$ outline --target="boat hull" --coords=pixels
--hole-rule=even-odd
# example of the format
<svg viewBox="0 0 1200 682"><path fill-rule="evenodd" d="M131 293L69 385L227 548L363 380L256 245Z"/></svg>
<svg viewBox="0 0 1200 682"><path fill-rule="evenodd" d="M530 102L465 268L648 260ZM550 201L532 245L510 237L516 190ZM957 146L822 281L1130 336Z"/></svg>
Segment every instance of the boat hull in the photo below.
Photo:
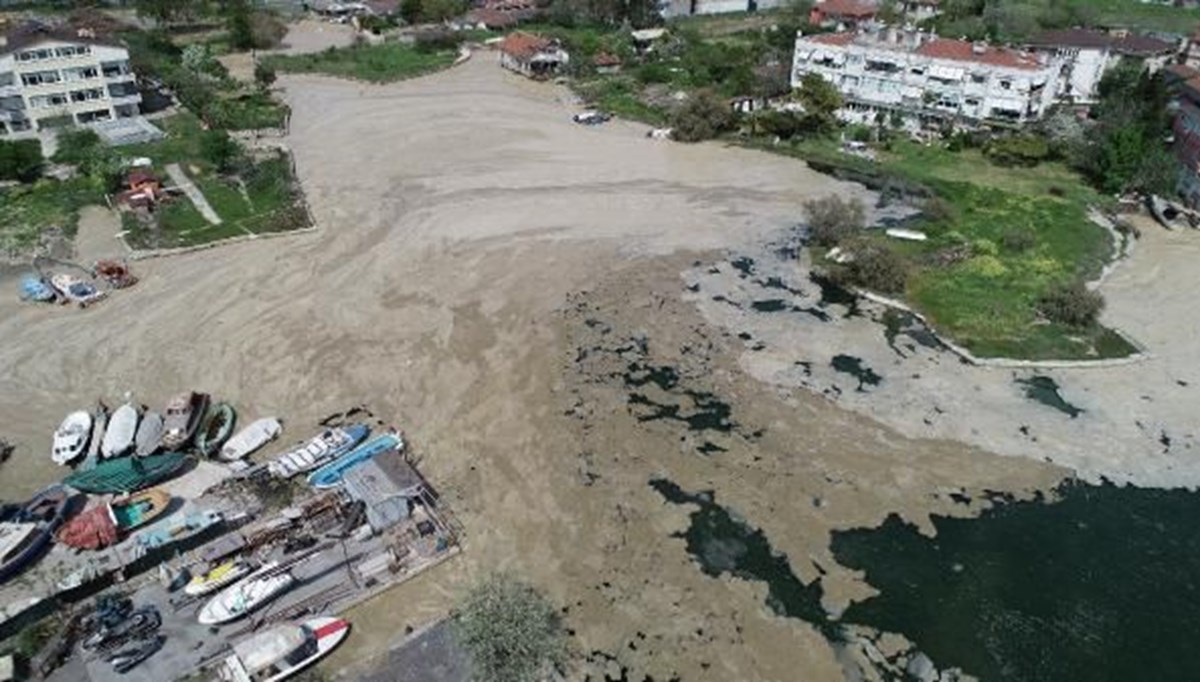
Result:
<svg viewBox="0 0 1200 682"><path fill-rule="evenodd" d="M186 464L188 457L181 453L166 453L142 458L126 457L105 461L86 471L77 471L64 479L63 483L83 492L95 494L111 494L132 493L152 486L173 476Z"/></svg>
<svg viewBox="0 0 1200 682"><path fill-rule="evenodd" d="M280 572L275 565L269 565L220 592L206 603L198 615L198 622L205 625L216 625L239 619L262 607L292 587L295 581L294 577L286 571Z"/></svg>
<svg viewBox="0 0 1200 682"><path fill-rule="evenodd" d="M105 459L119 457L128 453L134 446L139 416L138 409L131 404L127 403L116 409L110 419L101 446L100 453Z"/></svg>
<svg viewBox="0 0 1200 682"><path fill-rule="evenodd" d="M263 418L251 423L227 441L220 451L220 458L225 461L234 461L244 458L273 440L280 434L282 427L279 421L273 418Z"/></svg>
<svg viewBox="0 0 1200 682"><path fill-rule="evenodd" d="M18 513L16 520L21 523L31 523L36 525L32 535L26 540L19 552L15 554L7 561L0 565L0 582L4 582L20 573L36 559L40 557L49 544L53 534L61 524L65 516L71 497L64 487L56 485L40 491L27 502Z"/></svg>
<svg viewBox="0 0 1200 682"><path fill-rule="evenodd" d="M382 453L403 448L403 440L398 434L388 433L376 437L347 454L327 464L311 474L308 478L308 483L313 487L319 489L326 489L336 487L341 484L345 472Z"/></svg>
<svg viewBox="0 0 1200 682"><path fill-rule="evenodd" d="M301 446L281 455L269 464L268 469L274 475L281 478L287 478L319 468L353 451L370 434L370 428L362 423L350 426L330 429L308 441Z"/></svg>
<svg viewBox="0 0 1200 682"><path fill-rule="evenodd" d="M214 405L206 416L202 425L198 430L195 437L196 448L204 457L212 457L230 437L236 424L236 413L231 405L223 401Z"/></svg>
<svg viewBox="0 0 1200 682"><path fill-rule="evenodd" d="M93 424L92 415L85 411L76 411L68 415L54 434L53 444L52 459L56 464L66 465L71 463L85 455L92 434Z"/></svg>
<svg viewBox="0 0 1200 682"><path fill-rule="evenodd" d="M184 593L193 596L201 596L209 594L233 583L250 573L250 566L243 562L231 561L218 566L204 574L194 577L184 588Z"/></svg>
<svg viewBox="0 0 1200 682"><path fill-rule="evenodd" d="M163 431L163 417L156 412L151 411L144 415L138 427L135 437L135 454L140 457L145 457L153 454L159 449Z"/></svg>

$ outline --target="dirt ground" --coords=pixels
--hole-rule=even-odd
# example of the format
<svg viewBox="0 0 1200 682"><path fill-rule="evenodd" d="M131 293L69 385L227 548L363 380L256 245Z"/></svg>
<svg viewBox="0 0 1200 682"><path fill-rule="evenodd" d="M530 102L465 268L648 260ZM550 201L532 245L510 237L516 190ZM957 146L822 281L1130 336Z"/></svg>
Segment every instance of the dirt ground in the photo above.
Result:
<svg viewBox="0 0 1200 682"><path fill-rule="evenodd" d="M294 113L290 141L320 232L137 263L141 284L87 310L30 306L0 296L0 425L19 450L0 470L0 497L16 498L62 476L48 458L50 434L66 412L127 392L155 406L185 387L206 390L238 406L244 423L263 415L281 416L287 429L276 449L308 434L319 417L362 403L405 430L423 469L468 529L463 555L351 613L356 632L329 665L347 671L418 625L441 616L472 579L490 570L508 570L533 581L564 607L579 655L594 666L623 666L632 680L794 680L842 680L831 647L808 624L774 615L764 604L764 584L703 576L673 533L687 526L687 508L665 504L647 481L664 475L690 491L713 489L719 501L765 532L806 582L825 567L826 604L833 610L869 589L830 559L829 530L878 522L893 511L926 526L928 513L973 513L949 497L956 490L1038 490L1062 478L1063 470L1022 458L1000 457L949 442L912 440L809 392L784 393L739 369L740 339L708 322L684 296L682 272L731 250L748 248L796 223L803 199L828 192L863 193L789 159L718 145L690 146L647 140L641 126L618 122L599 128L576 127L565 91L503 73L486 53L448 72L391 86L371 86L310 77L281 79ZM618 360L604 352L580 363L580 351L606 345L595 319L615 338L644 339L646 361L678 366L686 380L730 403L739 429L720 436L725 451L704 457L678 423L641 421L631 411Z"/></svg>

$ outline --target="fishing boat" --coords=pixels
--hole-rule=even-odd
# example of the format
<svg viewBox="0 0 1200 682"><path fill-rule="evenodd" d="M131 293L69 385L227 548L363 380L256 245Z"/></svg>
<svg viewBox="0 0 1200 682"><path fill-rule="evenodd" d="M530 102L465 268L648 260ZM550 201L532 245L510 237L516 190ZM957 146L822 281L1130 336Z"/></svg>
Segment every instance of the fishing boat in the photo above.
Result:
<svg viewBox="0 0 1200 682"><path fill-rule="evenodd" d="M224 562L201 575L196 575L184 588L185 594L196 596L205 595L229 585L250 573L252 569L252 565L243 560L235 559Z"/></svg>
<svg viewBox="0 0 1200 682"><path fill-rule="evenodd" d="M361 424L327 429L303 445L281 455L268 465L268 470L277 477L286 478L312 470L349 452L367 437L370 431L368 426Z"/></svg>
<svg viewBox="0 0 1200 682"><path fill-rule="evenodd" d="M184 453L164 453L145 457L124 457L103 461L90 470L77 471L64 479L63 483L83 492L95 494L118 494L135 492L154 485L168 479L178 473L189 459Z"/></svg>
<svg viewBox="0 0 1200 682"><path fill-rule="evenodd" d="M192 392L186 392L173 398L168 402L164 418L164 431L161 444L164 449L170 451L180 450L190 442L207 410L210 398L207 394Z"/></svg>
<svg viewBox="0 0 1200 682"><path fill-rule="evenodd" d="M155 453L159 449L163 431L163 417L156 412L150 411L145 413L138 427L135 437L135 454L140 457L145 457Z"/></svg>
<svg viewBox="0 0 1200 682"><path fill-rule="evenodd" d="M234 461L242 459L271 441L279 435L282 429L280 422L274 418L262 418L253 422L228 440L220 451L220 459L227 461Z"/></svg>
<svg viewBox="0 0 1200 682"><path fill-rule="evenodd" d="M218 673L221 682L279 682L293 676L328 654L342 642L349 633L350 624L342 619L331 617L321 617L307 620L300 624L280 624L234 645L232 654L223 661Z"/></svg>
<svg viewBox="0 0 1200 682"><path fill-rule="evenodd" d="M100 452L101 457L107 459L119 457L125 455L134 447L137 428L140 415L138 408L131 403L127 402L115 410L109 420L102 442Z"/></svg>
<svg viewBox="0 0 1200 682"><path fill-rule="evenodd" d="M77 411L68 414L54 434L53 441L52 460L58 465L67 465L83 456L86 452L89 439L91 435L93 423L91 414L86 411Z"/></svg>
<svg viewBox="0 0 1200 682"><path fill-rule="evenodd" d="M232 406L225 402L218 402L210 408L195 436L195 442L196 448L202 456L209 457L215 455L222 445L231 435L236 422L236 414Z"/></svg>
<svg viewBox="0 0 1200 682"><path fill-rule="evenodd" d="M152 489L94 507L80 514L60 528L56 536L59 543L80 549L97 550L114 544L125 534L147 524L161 516L168 510L172 497L163 490Z"/></svg>
<svg viewBox="0 0 1200 682"><path fill-rule="evenodd" d="M344 456L329 463L311 474L308 478L308 483L315 488L322 489L335 487L341 484L345 472L382 453L394 450L403 450L404 444L401 436L394 432L389 432L372 439Z"/></svg>
<svg viewBox="0 0 1200 682"><path fill-rule="evenodd" d="M38 493L20 508L9 521L0 523L0 582L16 575L41 554L49 543L53 533L63 521L70 498L68 492L61 486L53 486Z"/></svg>
<svg viewBox="0 0 1200 682"><path fill-rule="evenodd" d="M137 641L115 653L107 659L113 667L115 672L123 674L135 667L158 651L164 644L166 637L160 634L149 638Z"/></svg>
<svg viewBox="0 0 1200 682"><path fill-rule="evenodd" d="M197 534L224 521L224 517L221 512L209 509L188 514L184 518L170 523L164 528L148 529L136 535L135 539L138 547L146 551L166 545Z"/></svg>
<svg viewBox="0 0 1200 682"><path fill-rule="evenodd" d="M108 422L109 414L107 406L102 402L98 402L93 415L93 429L86 458L79 466L78 470L88 470L94 467L99 460L99 451Z"/></svg>
<svg viewBox="0 0 1200 682"><path fill-rule="evenodd" d="M295 579L286 568L281 568L278 563L274 562L265 565L239 582L221 591L208 602L200 611L198 619L201 624L210 625L225 623L239 618L261 607L294 585Z"/></svg>
<svg viewBox="0 0 1200 682"><path fill-rule="evenodd" d="M50 283L58 293L66 300L76 303L81 307L85 307L105 297L107 293L97 289L94 285L86 282L80 278L66 273L59 273L52 276Z"/></svg>
<svg viewBox="0 0 1200 682"><path fill-rule="evenodd" d="M40 277L35 275L27 275L21 280L20 289L21 287L20 299L24 301L47 302L51 302L55 300L57 296L55 290Z"/></svg>

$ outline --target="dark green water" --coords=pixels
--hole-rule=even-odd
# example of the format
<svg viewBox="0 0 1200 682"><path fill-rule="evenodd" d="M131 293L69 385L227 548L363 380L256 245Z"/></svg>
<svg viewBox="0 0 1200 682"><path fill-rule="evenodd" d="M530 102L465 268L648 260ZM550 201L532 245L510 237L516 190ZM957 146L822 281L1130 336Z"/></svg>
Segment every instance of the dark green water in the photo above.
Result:
<svg viewBox="0 0 1200 682"><path fill-rule="evenodd" d="M1036 375L1026 379L1016 379L1016 382L1024 387L1026 397L1035 401L1064 413L1074 419L1085 411L1068 402L1061 395L1057 383L1050 377L1042 375Z"/></svg>
<svg viewBox="0 0 1200 682"><path fill-rule="evenodd" d="M866 390L864 386L878 386L882 381L882 377L875 372L868 366L864 364L860 358L842 354L832 357L831 366L838 372L848 374L854 377L858 380L857 390L861 392Z"/></svg>

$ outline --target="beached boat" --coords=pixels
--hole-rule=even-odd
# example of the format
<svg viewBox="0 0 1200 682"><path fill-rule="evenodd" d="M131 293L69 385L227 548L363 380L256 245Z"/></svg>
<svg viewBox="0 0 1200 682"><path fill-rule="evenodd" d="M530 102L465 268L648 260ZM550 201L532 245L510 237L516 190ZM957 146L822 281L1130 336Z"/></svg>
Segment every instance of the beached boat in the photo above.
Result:
<svg viewBox="0 0 1200 682"><path fill-rule="evenodd" d="M183 453L164 453L145 457L125 457L104 461L89 470L77 471L64 479L63 483L83 492L95 494L116 494L136 492L168 479L178 473L189 458Z"/></svg>
<svg viewBox="0 0 1200 682"><path fill-rule="evenodd" d="M165 491L153 489L96 506L80 514L62 526L55 537L62 544L80 549L97 550L116 543L123 535L149 523L165 513L169 507L172 498Z"/></svg>
<svg viewBox="0 0 1200 682"><path fill-rule="evenodd" d="M236 423L236 414L232 406L225 402L218 402L210 408L195 436L196 449L205 457L212 457L231 435Z"/></svg>
<svg viewBox="0 0 1200 682"><path fill-rule="evenodd" d="M303 445L281 455L268 465L268 470L277 477L286 478L315 469L349 452L369 435L370 430L368 426L361 424L327 429Z"/></svg>
<svg viewBox="0 0 1200 682"><path fill-rule="evenodd" d="M0 582L16 575L40 555L49 543L52 535L64 518L71 497L62 486L53 486L38 493L26 503L14 514L11 520L0 524Z"/></svg>
<svg viewBox="0 0 1200 682"><path fill-rule="evenodd" d="M293 676L328 654L342 642L349 633L350 624L342 619L331 617L321 617L307 620L300 624L280 624L234 645L232 654L223 661L218 673L221 682L279 682Z"/></svg>
<svg viewBox="0 0 1200 682"><path fill-rule="evenodd" d="M57 296L56 291L40 277L35 275L28 275L21 280L20 289L21 287L20 299L26 301L47 302L51 302L55 300Z"/></svg>
<svg viewBox="0 0 1200 682"><path fill-rule="evenodd" d="M140 457L145 457L155 453L159 449L163 432L163 417L156 412L148 411L142 418L135 436L135 454Z"/></svg>
<svg viewBox="0 0 1200 682"><path fill-rule="evenodd" d="M376 437L347 454L333 461L314 472L308 477L308 483L312 486L319 489L336 487L341 484L345 472L382 453L394 450L403 450L404 444L401 436L393 431Z"/></svg>
<svg viewBox="0 0 1200 682"><path fill-rule="evenodd" d="M114 411L108 423L101 446L100 453L101 457L108 459L123 456L133 449L140 415L139 409L131 403L127 402Z"/></svg>
<svg viewBox="0 0 1200 682"><path fill-rule="evenodd" d="M173 521L164 528L148 529L136 535L135 539L138 546L144 550L154 549L195 535L207 529L224 521L224 516L220 511L208 509L188 514L180 520Z"/></svg>
<svg viewBox="0 0 1200 682"><path fill-rule="evenodd" d="M208 594L229 585L250 573L252 569L251 564L246 561L238 559L234 559L225 562L200 575L194 576L184 589L185 594L196 596Z"/></svg>
<svg viewBox="0 0 1200 682"><path fill-rule="evenodd" d="M163 645L166 639L164 635L159 634L149 638L137 641L115 653L107 659L116 673L123 674L135 667L158 651Z"/></svg>
<svg viewBox="0 0 1200 682"><path fill-rule="evenodd" d="M102 626L80 644L83 649L93 651L105 651L120 647L130 641L150 636L162 626L161 614L155 606L147 605L131 610L126 616L113 618L111 622Z"/></svg>
<svg viewBox="0 0 1200 682"><path fill-rule="evenodd" d="M98 402L93 415L93 429L86 457L82 463L78 466L77 470L89 470L94 467L99 460L99 451L108 422L109 414L107 406L102 402Z"/></svg>
<svg viewBox="0 0 1200 682"><path fill-rule="evenodd" d="M161 442L162 447L166 450L173 451L182 449L191 441L205 414L209 403L209 396L205 393L187 392L170 399L166 409L164 419L164 431Z"/></svg>
<svg viewBox="0 0 1200 682"><path fill-rule="evenodd" d="M295 579L287 569L279 567L278 563L273 562L265 565L236 584L226 588L213 597L200 611L198 619L201 624L210 625L228 622L239 618L263 606L293 586Z"/></svg>
<svg viewBox="0 0 1200 682"><path fill-rule="evenodd" d="M69 414L54 433L53 441L52 460L58 465L66 465L82 457L86 452L89 439L91 435L93 423L91 414L86 411L77 411Z"/></svg>
<svg viewBox="0 0 1200 682"><path fill-rule="evenodd" d="M283 428L276 418L262 418L253 422L228 440L220 451L220 459L227 461L234 461L244 458L277 437Z"/></svg>
<svg viewBox="0 0 1200 682"><path fill-rule="evenodd" d="M66 300L76 303L83 308L105 297L107 293L97 289L94 285L86 282L80 278L66 273L59 273L51 276L51 284L58 293Z"/></svg>

